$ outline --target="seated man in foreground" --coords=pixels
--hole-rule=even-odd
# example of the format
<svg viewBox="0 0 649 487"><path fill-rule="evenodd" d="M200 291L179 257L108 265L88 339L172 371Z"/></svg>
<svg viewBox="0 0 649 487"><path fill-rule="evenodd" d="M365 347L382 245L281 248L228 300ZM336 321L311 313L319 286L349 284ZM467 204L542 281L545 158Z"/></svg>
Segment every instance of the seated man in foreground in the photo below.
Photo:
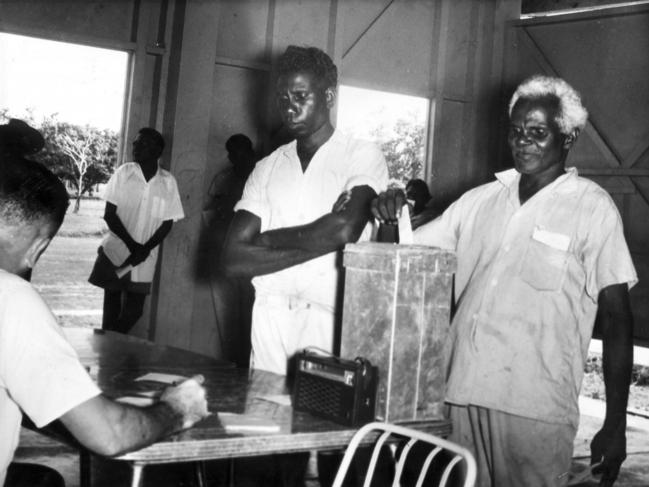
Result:
<svg viewBox="0 0 649 487"><path fill-rule="evenodd" d="M633 356L633 326L628 290L637 280L617 208L607 192L590 180L579 177L575 168L564 168L567 155L588 117L578 93L562 79L536 76L522 83L511 98L508 141L516 168L496 174L496 180L467 192L438 218L415 231L415 242L457 251L458 269L455 279L456 312L449 332L447 399L454 428L451 439L472 450L478 462L478 486L564 486L568 480L575 436L579 420L578 395L596 316L603 340L604 379L606 388L606 415L603 426L591 443L593 474L602 473L601 485L613 485L626 454L626 411ZM373 214L382 222L395 223L406 198L400 190L383 193L373 202Z"/></svg>
<svg viewBox="0 0 649 487"><path fill-rule="evenodd" d="M58 419L83 446L100 455L113 456L145 446L168 434L190 427L208 414L204 388L193 379L165 390L159 402L147 408L139 408L118 403L106 398L92 381L64 336L49 308L31 285L25 279L60 227L68 205L68 195L61 181L41 164L3 154L0 158L0 485L4 484L7 471L18 443L22 414L26 413L37 427L42 427ZM10 486L22 485L20 479L12 478Z"/></svg>

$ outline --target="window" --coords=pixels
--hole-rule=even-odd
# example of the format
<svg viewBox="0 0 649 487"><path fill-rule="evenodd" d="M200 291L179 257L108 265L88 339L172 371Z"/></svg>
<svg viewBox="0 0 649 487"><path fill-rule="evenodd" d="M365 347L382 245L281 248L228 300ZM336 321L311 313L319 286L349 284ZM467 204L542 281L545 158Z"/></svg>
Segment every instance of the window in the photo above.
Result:
<svg viewBox="0 0 649 487"><path fill-rule="evenodd" d="M337 128L361 138L373 140L381 146L387 161L391 178L406 183L409 179L421 178L425 176L427 125L429 109L429 99L365 89L342 85L339 89Z"/></svg>

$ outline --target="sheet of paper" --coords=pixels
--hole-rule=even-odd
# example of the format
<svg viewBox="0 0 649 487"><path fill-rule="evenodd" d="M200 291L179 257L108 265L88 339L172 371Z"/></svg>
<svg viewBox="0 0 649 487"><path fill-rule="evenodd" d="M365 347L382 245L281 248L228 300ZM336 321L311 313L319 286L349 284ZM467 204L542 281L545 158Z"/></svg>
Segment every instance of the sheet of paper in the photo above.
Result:
<svg viewBox="0 0 649 487"><path fill-rule="evenodd" d="M243 433L247 432L254 433L264 432L269 433L280 431L280 425L273 421L263 417L254 416L243 414L239 414L223 412L219 412L218 417L226 432L235 433Z"/></svg>
<svg viewBox="0 0 649 487"><path fill-rule="evenodd" d="M116 402L133 405L133 406L144 407L149 406L155 403L157 401L153 398L146 397L126 396L115 399Z"/></svg>
<svg viewBox="0 0 649 487"><path fill-rule="evenodd" d="M399 240L399 244L413 244L414 240L412 228L410 220L409 209L408 205L404 205L402 208L401 216L399 217L398 224Z"/></svg>
<svg viewBox="0 0 649 487"><path fill-rule="evenodd" d="M188 377L178 375L161 373L148 373L144 375L135 379L135 381L149 381L158 382L171 385L179 383L184 381L188 379Z"/></svg>
<svg viewBox="0 0 649 487"><path fill-rule="evenodd" d="M133 269L131 265L127 265L127 266L120 267L115 270L115 272L119 279L120 278L121 278Z"/></svg>
<svg viewBox="0 0 649 487"><path fill-rule="evenodd" d="M291 406L291 396L286 394L279 394L275 395L256 396L257 399L263 400L275 403L284 406Z"/></svg>

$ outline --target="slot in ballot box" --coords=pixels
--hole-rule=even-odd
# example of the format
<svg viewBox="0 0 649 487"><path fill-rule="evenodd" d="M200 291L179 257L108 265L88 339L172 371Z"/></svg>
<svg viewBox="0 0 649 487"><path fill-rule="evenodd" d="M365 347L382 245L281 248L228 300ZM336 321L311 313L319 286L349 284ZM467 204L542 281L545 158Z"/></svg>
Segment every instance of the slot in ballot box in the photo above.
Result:
<svg viewBox="0 0 649 487"><path fill-rule="evenodd" d="M445 363L444 348L449 326L453 274L456 269L456 258L454 252L426 246L371 242L346 245L344 252L345 280L341 340L341 357L363 357L378 367L379 375L376 404L376 418L387 422L439 419L443 417L443 404L445 393Z"/></svg>

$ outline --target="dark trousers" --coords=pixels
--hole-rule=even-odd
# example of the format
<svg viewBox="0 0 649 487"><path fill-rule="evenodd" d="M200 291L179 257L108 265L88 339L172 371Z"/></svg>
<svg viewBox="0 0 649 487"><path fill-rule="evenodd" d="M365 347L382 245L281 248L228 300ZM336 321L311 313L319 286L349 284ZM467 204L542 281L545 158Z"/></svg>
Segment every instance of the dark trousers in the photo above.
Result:
<svg viewBox="0 0 649 487"><path fill-rule="evenodd" d="M48 467L41 465L25 463L18 463L14 462L9 465L5 482L4 487L65 487L65 483L63 477L56 471Z"/></svg>
<svg viewBox="0 0 649 487"><path fill-rule="evenodd" d="M104 293L102 329L127 334L132 328L143 313L144 304L147 294L120 290L109 290L105 289Z"/></svg>

